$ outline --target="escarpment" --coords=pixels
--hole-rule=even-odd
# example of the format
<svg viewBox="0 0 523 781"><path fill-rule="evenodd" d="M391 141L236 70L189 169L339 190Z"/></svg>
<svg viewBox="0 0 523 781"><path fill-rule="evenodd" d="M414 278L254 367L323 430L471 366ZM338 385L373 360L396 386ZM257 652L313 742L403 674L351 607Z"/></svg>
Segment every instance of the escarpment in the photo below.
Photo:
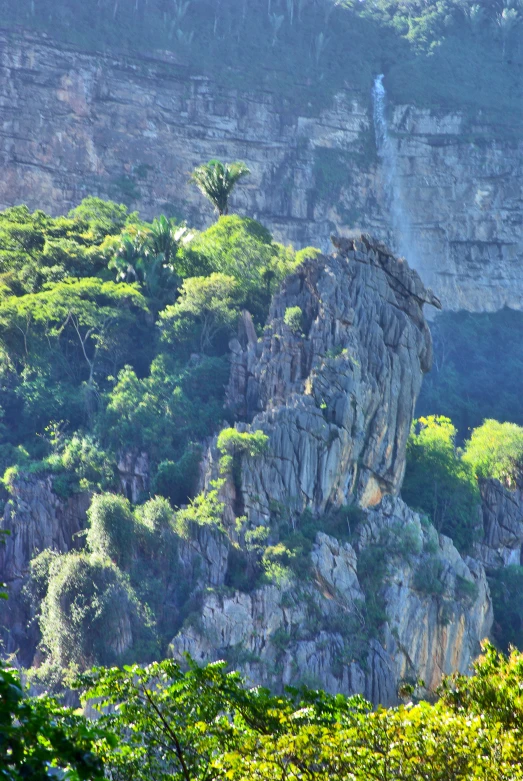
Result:
<svg viewBox="0 0 523 781"><path fill-rule="evenodd" d="M149 50L146 56L77 51L38 34L0 31L0 95L2 110L0 205L4 208L21 202L59 214L77 205L87 193L123 201L147 218L162 210L186 217L195 226L212 218L187 180L187 173L203 160L219 157L245 160L252 172L249 184L235 197L238 210L262 220L280 240L299 246L315 245L327 251L330 233L361 225L391 243L395 241L387 194L387 172L377 155L369 99L348 81L329 106L320 111L294 108L269 91L227 89L204 77L192 75L174 54ZM495 127L489 127L484 116L424 109L411 105L392 106L390 133L412 229L412 254L447 308L480 312L498 310L505 306L521 309L523 277L521 141L511 139L514 129L499 111Z"/></svg>

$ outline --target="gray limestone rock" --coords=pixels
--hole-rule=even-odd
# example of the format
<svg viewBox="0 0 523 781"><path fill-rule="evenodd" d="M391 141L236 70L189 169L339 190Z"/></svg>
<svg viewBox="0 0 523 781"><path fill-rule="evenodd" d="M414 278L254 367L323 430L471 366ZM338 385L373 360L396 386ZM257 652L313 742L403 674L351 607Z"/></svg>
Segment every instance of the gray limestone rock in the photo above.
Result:
<svg viewBox="0 0 523 781"><path fill-rule="evenodd" d="M255 215L282 241L298 248L313 244L327 252L332 231L342 233L357 223L393 246L397 238L390 210L390 173L376 154L370 101L347 80L343 89L321 111L309 107L305 114L282 104L281 97L264 89L237 90L193 74L171 54L148 50L145 56L73 50L35 33L0 30L0 99L2 110L0 209L20 203L58 214L66 213L88 194L119 200L130 195L118 186L126 180L133 189L133 207L147 220L164 211L166 203L185 216L198 228L213 221L212 208L188 182L187 171L217 155L226 160L244 159L252 174L233 196L239 214ZM411 218L411 239L407 261L421 271L447 308L490 312L507 306L521 310L523 283L523 239L522 140L512 139L513 127L504 127L501 113L490 126L486 117L402 105L390 105L390 136L404 208ZM319 181L326 157L337 170L338 186L326 190Z"/></svg>
<svg viewBox="0 0 523 781"><path fill-rule="evenodd" d="M67 499L62 499L53 490L53 480L51 476L43 477L21 475L12 482L10 499L6 505L3 518L0 522L0 528L10 531L4 545L0 545L0 579L7 583L9 599L0 604L0 612L6 651L12 653L20 651L22 661L26 664L31 663L38 637L35 626L29 623L34 611L21 598L21 592L31 559L44 550L49 549L62 553L82 546L81 532L86 526L86 514L92 496L87 492L75 494Z"/></svg>
<svg viewBox="0 0 523 781"><path fill-rule="evenodd" d="M360 234L357 238L333 240L339 253L333 257L322 256L304 262L285 282L273 301L264 335L259 343L243 328L244 336L232 342L232 368L228 394L229 406L249 422L245 430L261 429L269 438L268 454L261 458L243 460L239 503L252 522L267 523L272 503L281 503L298 513L307 508L319 514L328 507L346 504L355 496L363 507L378 504L386 493L397 494L403 477L406 443L423 374L430 369L432 353L430 333L422 313L425 302L439 306L437 299L405 261L394 257L385 247L369 236ZM285 322L285 312L293 306L302 310L302 330L295 332Z"/></svg>
<svg viewBox="0 0 523 781"><path fill-rule="evenodd" d="M198 661L223 658L243 670L251 682L281 689L285 685L305 683L334 692L361 693L375 703L390 704L397 701L397 688L400 681L422 679L431 691L439 684L443 675L458 670L466 673L479 650L479 642L491 631L492 609L484 568L473 559L463 559L447 537L438 536L434 529L423 527L419 517L398 498L385 497L380 506L369 510L357 530L353 547L319 531L311 555L311 569L280 583L255 587L251 592L216 592L206 595L199 619L184 625L171 644L171 653L178 659L187 651ZM378 587L387 618L379 627L373 626L365 607L366 596L358 577L358 557L384 540L387 533L389 569ZM438 582L429 583L420 576L434 561L438 562ZM401 538L395 546L391 534Z"/></svg>
<svg viewBox="0 0 523 781"><path fill-rule="evenodd" d="M522 489L511 490L501 484L498 480L491 479L480 481L480 486L484 537L482 541L476 544L474 550L475 557L483 563L485 567L492 569L514 564L520 565L523 542L523 493Z"/></svg>

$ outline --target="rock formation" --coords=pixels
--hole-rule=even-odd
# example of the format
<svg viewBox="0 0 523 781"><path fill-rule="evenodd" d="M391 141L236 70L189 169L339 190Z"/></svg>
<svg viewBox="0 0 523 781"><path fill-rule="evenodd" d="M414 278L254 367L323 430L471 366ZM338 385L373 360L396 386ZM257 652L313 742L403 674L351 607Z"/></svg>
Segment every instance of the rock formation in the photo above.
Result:
<svg viewBox="0 0 523 781"><path fill-rule="evenodd" d="M284 282L281 292L274 298L262 341L256 343L246 330L245 349L236 340L232 344L232 369L228 397L229 405L251 422L250 429L262 429L269 437L269 455L265 460L243 461L240 503L251 520L268 520L272 501L301 512L307 507L318 513L349 502L354 494L362 506L378 505L384 495L398 493L404 473L406 444L422 377L431 365L431 338L421 309L425 303L441 306L433 293L425 288L416 272L368 235L360 235L352 239L334 239L338 255L308 260ZM301 312L301 328L294 329L285 323L285 313L296 306Z"/></svg>
<svg viewBox="0 0 523 781"><path fill-rule="evenodd" d="M55 213L65 212L89 194L127 202L147 217L169 210L187 218L193 226L211 218L211 209L187 181L187 173L197 164L217 156L230 160L244 159L253 173L234 196L237 209L266 223L278 239L299 247L313 244L328 252L330 233L362 225L394 246L386 199L386 178L376 153L368 98L347 86L325 110L305 116L292 113L275 94L228 90L193 74L171 54L151 51L146 57L80 52L36 34L0 31L0 98L2 109L0 209L20 202ZM410 106L396 106L392 112L390 132L412 228L413 257L447 308L490 311L506 306L521 309L523 279L521 143L503 136L502 118L494 129L458 113L437 114ZM326 190L320 182L334 182Z"/></svg>
<svg viewBox="0 0 523 781"><path fill-rule="evenodd" d="M205 596L199 619L183 627L173 640L170 651L178 658L188 651L197 661L224 658L244 671L252 682L275 688L302 683L324 688L331 692L360 693L375 703L390 704L396 702L399 682L422 679L431 691L440 683L442 675L458 670L466 672L479 652L479 641L491 631L492 609L484 568L474 560L461 557L449 539L423 528L419 518L397 498L385 497L379 508L366 511L352 542L342 542L319 531L310 556L310 572L304 570L283 582L246 591L215 590ZM373 619L369 608L374 596L364 591L358 577L364 557L368 567L378 567L383 544L387 546L387 571L377 589L386 618L381 624Z"/></svg>
<svg viewBox="0 0 523 781"><path fill-rule="evenodd" d="M511 490L504 486L497 479L480 480L480 488L482 504L482 512L484 536L481 542L475 545L474 555L488 569L496 569L504 566L521 564L523 541L523 493L521 489Z"/></svg>
<svg viewBox="0 0 523 781"><path fill-rule="evenodd" d="M483 565L475 559L460 555L453 544L403 503L399 495L404 470L406 442L423 374L431 367L431 339L422 308L427 304L439 307L439 301L408 265L367 234L355 234L350 238L334 239L337 254L304 261L285 281L273 301L263 337L258 341L249 314L244 312L238 338L231 343L231 373L227 399L241 432L263 431L268 437L267 451L257 456L242 455L220 490L225 505L223 528L191 522L166 558L160 541L154 566L161 566L163 624L173 636L169 651L179 658L186 650L199 661L223 657L253 680L280 690L283 685L305 683L348 694L360 692L375 703L395 703L399 681L421 679L432 690L446 672L467 671L492 623L492 607ZM22 663L31 664L39 633L28 623L39 606L28 606L20 596L30 559L46 547L65 553L77 544L76 533L84 527L89 495L78 494L66 500L55 495L51 476L14 478L2 526L13 531L0 555L0 571L8 582L11 598L2 608L8 652L23 646ZM214 440L202 464L204 484L219 476L219 457ZM503 513L493 506L490 523L492 545L511 547L501 531ZM124 651L133 639L125 611L112 647ZM122 475L139 475L135 467L122 463ZM283 557L272 568L265 566L271 555Z"/></svg>
<svg viewBox="0 0 523 781"><path fill-rule="evenodd" d="M13 480L10 487L11 495L6 505L0 528L8 530L9 534L0 547L0 579L7 583L9 599L0 605L1 638L4 642L4 648L7 653L19 652L21 661L30 665L38 637L37 627L30 623L33 614L32 607L22 599L21 593L31 559L46 549L63 552L82 547L83 542L79 534L86 526L86 514L92 497L86 492L74 494L69 499L63 499L53 491L53 480L51 476L41 477L22 474Z"/></svg>
<svg viewBox="0 0 523 781"><path fill-rule="evenodd" d="M439 302L405 261L396 258L381 244L366 234L334 241L338 254L307 261L286 281L274 299L263 338L256 341L247 313L243 317L239 339L231 343L232 363L228 402L244 420L236 425L240 431L262 430L268 437L267 454L243 460L235 479L229 478L223 493L229 524L240 511L250 529L264 525L271 540L279 539L282 512L298 533L306 518L315 517L318 527L307 571L283 575L278 583L256 585L247 591L216 591L205 597L199 621L181 630L173 640L172 653L177 657L187 650L199 660L223 656L244 669L252 680L276 687L301 681L321 686L330 691L359 692L375 702L394 703L399 680L422 678L432 690L449 671L466 671L492 625L491 601L483 567L473 559L461 557L451 541L428 526L397 497L404 472L406 442L423 373L431 367L431 340L422 310L425 302L439 307ZM329 514L352 502L364 508L363 517L351 530L350 541L338 540L320 530ZM211 450L206 463L206 481L216 477L217 454ZM286 323L286 311L301 309L301 328Z"/></svg>

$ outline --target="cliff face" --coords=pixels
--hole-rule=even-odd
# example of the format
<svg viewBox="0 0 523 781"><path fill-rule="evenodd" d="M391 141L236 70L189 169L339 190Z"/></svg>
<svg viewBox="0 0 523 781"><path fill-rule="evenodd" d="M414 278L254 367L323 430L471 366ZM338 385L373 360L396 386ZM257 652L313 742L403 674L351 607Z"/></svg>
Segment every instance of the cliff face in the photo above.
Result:
<svg viewBox="0 0 523 781"><path fill-rule="evenodd" d="M378 509L366 511L351 544L319 532L310 555L310 569L276 585L264 585L249 591L216 591L205 596L199 618L181 629L171 644L171 653L179 659L187 651L198 661L225 658L245 672L251 681L275 688L302 683L323 688L330 692L361 693L374 703L391 704L397 702L397 688L400 681L422 679L428 689L435 689L443 675L458 670L466 672L479 652L479 641L490 633L492 622L491 601L483 567L472 559L463 559L448 538L432 534L400 499L385 498ZM375 594L365 591L360 582L364 561L369 568L380 567L379 551L386 540L388 569L377 589L386 619L378 628L373 623L369 608ZM438 573L435 582L426 577L426 571Z"/></svg>
<svg viewBox="0 0 523 781"><path fill-rule="evenodd" d="M491 600L482 564L460 555L450 540L423 523L398 497L404 470L406 442L423 373L431 367L431 343L422 305L440 303L413 270L366 234L350 239L334 239L337 255L306 261L285 283L273 301L264 337L257 343L245 314L239 340L234 340L229 403L245 420L236 426L245 433L261 429L269 438L265 455L242 458L234 478L230 477L222 493L227 506L225 517L231 528L239 513L245 516L239 539L240 548L248 538L245 529L263 528L274 545L281 537L282 525L290 524L298 534L312 514L320 528L337 508L352 503L365 508L363 517L337 539L319 530L303 570L281 576L278 582L241 591L216 591L205 596L199 620L181 629L171 644L175 657L187 651L200 660L223 657L242 667L253 680L275 687L306 680L331 691L360 692L375 702L394 703L399 680L422 678L431 690L452 670L466 671L492 624ZM301 310L301 329L292 328L285 323L285 313L297 307ZM206 481L216 478L217 454L211 449L206 462Z"/></svg>
<svg viewBox="0 0 523 781"><path fill-rule="evenodd" d="M87 526L86 514L92 497L87 493L78 493L67 499L61 499L53 490L52 477L22 476L14 481L11 487L11 497L6 506L0 528L8 530L9 534L0 548L0 569L2 580L7 583L9 599L0 606L1 635L6 653L18 653L22 662L27 665L31 663L38 637L38 628L33 620L39 606L30 604L21 596L31 559L47 548L57 552L65 552L83 546L79 533Z"/></svg>
<svg viewBox="0 0 523 781"><path fill-rule="evenodd" d="M423 303L441 305L432 292L424 287L417 273L366 234L353 239L333 239L338 251L336 257L319 257L305 262L294 275L289 277L273 301L263 339L257 343L247 327L245 350L237 340L232 345L233 360L228 404L269 436L269 457L263 461L244 459L239 500L250 520L267 521L272 503L280 503L300 514L306 507L319 514L329 507L345 504L355 496L362 506L378 505L385 493L397 494L403 477L406 444L422 377L431 365L431 338L422 311ZM286 323L286 312L297 308L301 321L292 327Z"/></svg>
<svg viewBox="0 0 523 781"><path fill-rule="evenodd" d="M164 561L158 585L162 628L172 637L170 652L178 658L186 651L200 661L224 657L252 679L275 688L302 682L349 694L359 692L376 703L394 703L399 681L422 678L432 690L445 672L466 671L492 625L491 599L482 563L459 554L454 545L404 504L399 495L404 470L406 441L423 374L431 367L431 340L422 307L440 303L414 270L365 233L335 240L336 254L305 261L284 283L274 299L263 338L256 339L248 313L244 314L238 339L233 340L228 402L239 418L240 432L264 431L268 438L267 451L256 456L240 455L221 490L225 508L222 528L192 523L177 536L175 557L163 559L162 538L158 531L155 566ZM39 605L28 605L21 594L31 558L46 547L63 553L81 542L74 534L84 527L88 495L76 495L64 501L53 492L52 477L15 479L2 526L13 531L0 553L0 569L9 584L10 599L2 608L2 625L8 628L7 651L22 649L21 660L30 665L39 637L33 621ZM121 654L133 641L131 615L123 610L113 651ZM122 489L132 491L128 477L142 478L141 460L121 459ZM203 462L205 483L219 475L215 442Z"/></svg>
<svg viewBox="0 0 523 781"><path fill-rule="evenodd" d="M395 246L390 209L390 175L385 160L376 155L370 98L346 88L327 109L316 115L300 116L272 94L226 90L203 78L192 77L173 55L157 52L146 58L79 53L44 38L0 31L0 100L2 105L0 208L21 202L56 213L66 211L89 193L125 201L148 217L161 211L174 211L196 224L212 215L195 189L188 184L188 174L194 166L213 157L245 160L253 172L234 197L238 209L265 222L280 240L302 246L313 244L327 251L330 234L359 224ZM410 224L409 257L447 307L489 312L505 305L521 309L523 274L521 143L483 140L488 129L459 115L435 115L406 105L393 109L389 131L396 162L396 180Z"/></svg>
<svg viewBox="0 0 523 781"><path fill-rule="evenodd" d="M482 513L484 536L481 543L476 544L474 555L489 569L495 569L506 566L521 565L523 541L523 493L521 489L510 490L497 480L490 479L480 481L480 489L482 501Z"/></svg>

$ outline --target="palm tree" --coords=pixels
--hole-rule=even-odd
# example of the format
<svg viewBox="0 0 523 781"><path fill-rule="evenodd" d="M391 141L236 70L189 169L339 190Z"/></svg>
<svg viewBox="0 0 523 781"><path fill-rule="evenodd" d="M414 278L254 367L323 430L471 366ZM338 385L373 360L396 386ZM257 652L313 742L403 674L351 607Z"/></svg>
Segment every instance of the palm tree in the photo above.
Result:
<svg viewBox="0 0 523 781"><path fill-rule="evenodd" d="M199 166L192 172L191 179L205 196L210 200L217 210L220 216L228 213L228 199L236 183L243 177L251 172L243 162L223 163L217 160L212 160L207 163Z"/></svg>
<svg viewBox="0 0 523 781"><path fill-rule="evenodd" d="M176 255L180 243L187 241L190 237L190 233L185 223L178 225L174 219L169 219L162 215L158 218L155 218L148 233L146 243L151 252L156 255L162 254L164 258L165 264L169 265Z"/></svg>

